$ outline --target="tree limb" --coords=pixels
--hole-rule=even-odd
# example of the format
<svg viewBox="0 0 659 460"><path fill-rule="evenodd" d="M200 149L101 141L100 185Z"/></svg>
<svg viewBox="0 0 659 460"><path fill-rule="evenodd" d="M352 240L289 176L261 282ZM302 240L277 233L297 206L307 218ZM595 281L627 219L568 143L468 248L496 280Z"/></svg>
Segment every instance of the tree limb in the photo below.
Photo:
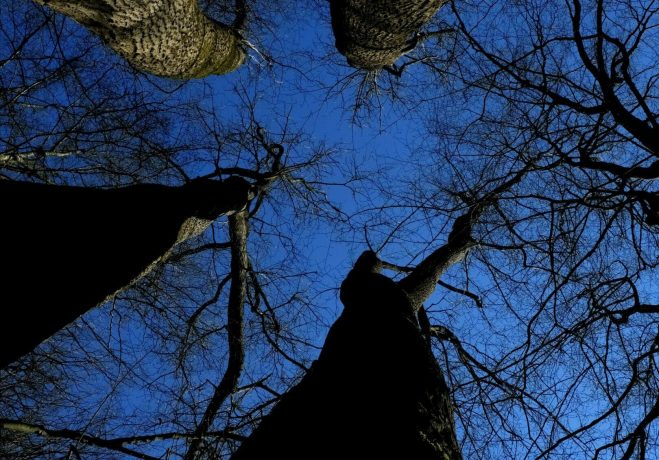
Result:
<svg viewBox="0 0 659 460"><path fill-rule="evenodd" d="M0 428L14 433L35 434L43 437L52 438L68 439L88 445L104 448L122 453L137 458L147 460L158 460L159 457L154 457L125 447L125 444L135 444L151 442L169 439L185 439L190 437L190 435L176 432L167 432L147 435L112 438L103 438L90 435L82 431L66 429L50 429L42 425L23 422L18 420L4 419L0 419ZM244 437L239 435L224 431L212 432L212 436L223 437L238 440L244 439Z"/></svg>
<svg viewBox="0 0 659 460"><path fill-rule="evenodd" d="M479 200L474 200L469 205L469 209L454 221L447 243L435 250L423 260L404 278L397 283L407 293L416 312L422 304L434 291L440 277L451 266L461 261L476 243L472 237L472 228L484 211L491 205L495 203L501 194L519 182L527 172L533 169L534 165L531 161L524 167Z"/></svg>
<svg viewBox="0 0 659 460"><path fill-rule="evenodd" d="M459 288L445 282L441 280L438 280L438 284L443 287L450 291L463 295L473 300L478 308L483 308L483 304L481 299L477 295L472 292L468 290Z"/></svg>
<svg viewBox="0 0 659 460"><path fill-rule="evenodd" d="M231 285L229 296L227 329L228 335L229 358L226 371L215 391L200 422L194 431L192 440L185 456L185 460L193 460L202 442L202 438L206 436L219 409L224 402L236 389L244 362L243 333L243 308L246 296L246 278L248 265L247 250L247 236L248 232L247 217L247 211L244 210L229 216L229 226L232 246L231 251Z"/></svg>
<svg viewBox="0 0 659 460"><path fill-rule="evenodd" d="M434 292L438 279L448 268L462 260L466 255L470 248L474 246L474 242L471 236L471 228L480 213L471 210L456 219L448 239L448 242L434 251L413 269L411 273L397 283L408 295L416 311L429 296Z"/></svg>

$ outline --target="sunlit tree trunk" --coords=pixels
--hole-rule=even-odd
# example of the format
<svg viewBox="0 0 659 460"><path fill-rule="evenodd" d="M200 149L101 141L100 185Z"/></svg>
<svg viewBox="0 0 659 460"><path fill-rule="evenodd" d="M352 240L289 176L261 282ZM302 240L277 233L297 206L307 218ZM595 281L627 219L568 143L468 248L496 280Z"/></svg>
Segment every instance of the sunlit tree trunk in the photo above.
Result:
<svg viewBox="0 0 659 460"><path fill-rule="evenodd" d="M106 44L136 68L145 72L161 76L181 79L202 78L212 74L226 74L236 69L243 63L245 56L239 36L231 27L209 19L201 10L196 0L34 0L40 4L45 5L73 19L101 37Z"/></svg>
<svg viewBox="0 0 659 460"><path fill-rule="evenodd" d="M364 0L330 0L332 23L337 50L347 57L348 63L354 67L366 70L377 70L393 64L401 56L416 47L416 35L421 27L432 18L432 17L447 0L378 0L374 1Z"/></svg>
<svg viewBox="0 0 659 460"><path fill-rule="evenodd" d="M109 190L4 181L0 181L0 214L2 218L0 229L0 244L2 259L0 300L2 319L0 323L0 368L22 356L63 327L149 271L158 261L163 259L174 245L200 233L220 215L235 212L245 207L249 199L249 183L239 177L222 182L209 180L192 182L182 187L167 187L159 185L141 185Z"/></svg>

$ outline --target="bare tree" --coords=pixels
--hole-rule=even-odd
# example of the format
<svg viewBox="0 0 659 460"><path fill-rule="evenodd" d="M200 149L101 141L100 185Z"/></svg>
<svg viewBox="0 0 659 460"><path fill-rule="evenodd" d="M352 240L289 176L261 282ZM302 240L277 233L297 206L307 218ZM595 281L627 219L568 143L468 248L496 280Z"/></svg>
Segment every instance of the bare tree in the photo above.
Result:
<svg viewBox="0 0 659 460"><path fill-rule="evenodd" d="M461 424L465 432L465 454L478 459L494 455L552 458L561 455L602 458L651 458L656 451L657 379L647 373L656 366L657 308L652 279L656 279L656 229L652 202L657 193L654 170L657 152L650 134L656 132L656 70L653 65L656 14L652 6L630 3L619 5L598 1L557 3L541 7L528 2L490 5L452 4L463 45L451 94L439 97L432 125L442 153L418 161L431 167L424 186L417 186L415 197L420 213L433 222L481 196L488 183L529 167L524 179L498 199L475 227L477 245L463 270L445 279L438 302L439 312L447 301L475 310L457 311L447 306L451 318L430 314L452 375ZM457 114L455 93L470 109ZM449 179L441 179L440 170L449 170ZM468 328L459 318L469 318Z"/></svg>
<svg viewBox="0 0 659 460"><path fill-rule="evenodd" d="M147 272L156 264L167 258L174 246L203 232L219 215L237 213L246 207L250 199L250 184L236 175L224 181L195 181L178 188L155 185L142 185L108 190L10 181L0 181L0 194L21 198L4 200L0 208L6 223L0 232L0 239L8 243L3 251L6 270L1 273L6 284L0 302L14 306L16 312L13 317L3 322L1 368L32 350L40 343L90 309L109 298Z"/></svg>

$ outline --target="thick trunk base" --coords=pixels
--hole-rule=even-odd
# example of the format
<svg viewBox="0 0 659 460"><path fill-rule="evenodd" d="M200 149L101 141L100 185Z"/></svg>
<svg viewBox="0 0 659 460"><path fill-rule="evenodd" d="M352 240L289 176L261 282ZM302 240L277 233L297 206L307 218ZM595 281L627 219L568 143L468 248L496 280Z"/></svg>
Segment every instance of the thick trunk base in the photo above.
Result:
<svg viewBox="0 0 659 460"><path fill-rule="evenodd" d="M341 287L345 310L330 330L320 356L300 383L289 391L233 456L232 460L268 458L308 459L313 458L387 458L445 460L461 459L455 436L449 393L440 369L417 325L412 309L403 291L390 278L374 273L357 273L353 270Z"/></svg>

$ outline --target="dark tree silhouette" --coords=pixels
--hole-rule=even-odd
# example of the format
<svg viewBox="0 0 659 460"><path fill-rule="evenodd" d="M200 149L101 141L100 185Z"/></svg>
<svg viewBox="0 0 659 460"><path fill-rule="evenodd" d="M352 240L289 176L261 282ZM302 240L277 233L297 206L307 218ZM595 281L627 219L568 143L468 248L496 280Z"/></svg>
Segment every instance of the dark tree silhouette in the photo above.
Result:
<svg viewBox="0 0 659 460"><path fill-rule="evenodd" d="M246 207L250 198L250 183L236 176L223 181L200 180L178 187L145 184L116 189L99 189L0 180L0 194L5 197L0 203L0 212L4 223L0 228L0 239L3 243L2 289L0 302L4 307L0 337L0 368L31 351L40 343L89 310L145 274L177 244L201 233L220 215L235 213Z"/></svg>
<svg viewBox="0 0 659 460"><path fill-rule="evenodd" d="M414 306L405 291L391 279L379 273L382 265L373 251L366 251L359 258L341 286L341 298L345 310L330 329L320 355L300 382L285 394L271 412L231 458L237 460L272 457L300 459L312 457L337 458L348 456L368 458L401 458L455 460L462 458L456 439L449 391L441 371L417 323Z"/></svg>

